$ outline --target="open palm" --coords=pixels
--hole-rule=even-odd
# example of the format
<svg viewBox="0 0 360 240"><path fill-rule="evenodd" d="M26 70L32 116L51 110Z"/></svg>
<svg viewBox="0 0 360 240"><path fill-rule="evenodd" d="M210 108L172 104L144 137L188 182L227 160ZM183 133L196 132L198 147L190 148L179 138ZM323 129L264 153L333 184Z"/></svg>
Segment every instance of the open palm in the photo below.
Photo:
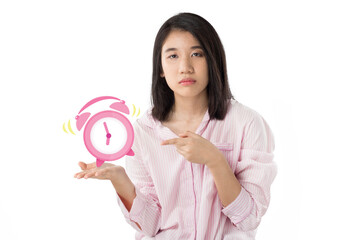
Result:
<svg viewBox="0 0 360 240"><path fill-rule="evenodd" d="M124 171L123 167L108 163L104 163L101 167L97 167L95 162L87 164L83 162L79 162L79 164L78 164L82 170L82 171L75 174L74 177L79 179L81 178L85 178L85 179L89 178L93 178L105 180L111 180L115 173L120 171Z"/></svg>

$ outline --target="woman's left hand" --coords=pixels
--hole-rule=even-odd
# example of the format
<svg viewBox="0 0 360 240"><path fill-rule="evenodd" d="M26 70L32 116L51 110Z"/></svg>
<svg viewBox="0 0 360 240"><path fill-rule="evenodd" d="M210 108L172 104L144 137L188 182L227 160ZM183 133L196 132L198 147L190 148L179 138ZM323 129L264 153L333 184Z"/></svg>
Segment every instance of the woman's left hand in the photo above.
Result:
<svg viewBox="0 0 360 240"><path fill-rule="evenodd" d="M169 139L162 142L161 145L175 145L176 149L180 154L184 156L184 158L193 163L209 165L207 164L213 164L218 158L222 157L222 153L209 141L201 136L190 131L188 131L183 134L179 134L180 138Z"/></svg>

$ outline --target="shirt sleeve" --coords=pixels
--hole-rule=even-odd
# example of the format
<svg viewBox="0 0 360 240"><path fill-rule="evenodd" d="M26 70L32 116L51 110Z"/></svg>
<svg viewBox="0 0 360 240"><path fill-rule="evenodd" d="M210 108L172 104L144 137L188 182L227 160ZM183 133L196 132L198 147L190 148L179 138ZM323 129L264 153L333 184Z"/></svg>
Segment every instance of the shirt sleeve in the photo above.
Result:
<svg viewBox="0 0 360 240"><path fill-rule="evenodd" d="M129 212L122 202L119 196L117 194L117 201L126 220L133 228L147 236L155 236L160 228L160 224L161 208L152 179L146 166L142 160L140 147L141 145L139 131L139 125L135 122L134 126L135 136L134 143L132 149L136 155L132 156L126 156L126 172L135 186L136 196ZM140 225L141 229L135 224L137 223Z"/></svg>
<svg viewBox="0 0 360 240"><path fill-rule="evenodd" d="M235 175L239 181L242 187L240 193L236 199L222 210L223 213L230 218L231 222L239 229L243 231L250 231L256 229L260 223L262 217L265 213L269 205L270 199L270 187L277 173L277 167L273 160L273 152L275 148L274 136L270 128L266 122L257 112L254 117L245 128L240 154L235 171Z"/></svg>

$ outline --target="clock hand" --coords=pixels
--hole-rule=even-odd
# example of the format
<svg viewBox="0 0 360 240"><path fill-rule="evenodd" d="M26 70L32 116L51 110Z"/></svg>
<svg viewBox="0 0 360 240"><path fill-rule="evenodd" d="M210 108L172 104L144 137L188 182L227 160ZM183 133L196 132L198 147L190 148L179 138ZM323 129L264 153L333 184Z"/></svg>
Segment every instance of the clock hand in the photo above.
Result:
<svg viewBox="0 0 360 240"><path fill-rule="evenodd" d="M111 135L108 130L108 128L106 122L102 123L104 124L105 130L107 134L106 137L107 137L106 144L107 145L109 145L110 141Z"/></svg>
<svg viewBox="0 0 360 240"><path fill-rule="evenodd" d="M108 135L109 133L108 128L106 122L102 123L104 124L105 130Z"/></svg>

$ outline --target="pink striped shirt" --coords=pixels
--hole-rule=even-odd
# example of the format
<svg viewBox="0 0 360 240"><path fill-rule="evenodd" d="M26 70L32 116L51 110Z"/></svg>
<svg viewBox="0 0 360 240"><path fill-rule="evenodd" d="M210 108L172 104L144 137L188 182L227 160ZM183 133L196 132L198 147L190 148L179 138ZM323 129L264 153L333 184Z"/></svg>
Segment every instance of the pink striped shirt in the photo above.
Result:
<svg viewBox="0 0 360 240"><path fill-rule="evenodd" d="M208 168L204 165L191 163L178 153L174 145L160 146L161 141L178 137L176 134L156 120L152 118L150 110L134 123L135 138L133 148L135 156L126 156L126 171L136 188L136 195L130 213L125 207L119 197L117 197L118 203L128 223L137 230L135 239L164 239L168 240L183 239L239 239L244 240L255 239L256 230L269 205L270 195L270 186L276 176L277 168L273 161L274 139L272 132L265 120L255 111L235 100L231 100L229 110L224 120L210 120L207 111L195 133L212 142L226 157L229 165L242 186L241 192L233 202L224 208L219 198L213 178ZM138 222L142 229L141 231L134 222Z"/></svg>

